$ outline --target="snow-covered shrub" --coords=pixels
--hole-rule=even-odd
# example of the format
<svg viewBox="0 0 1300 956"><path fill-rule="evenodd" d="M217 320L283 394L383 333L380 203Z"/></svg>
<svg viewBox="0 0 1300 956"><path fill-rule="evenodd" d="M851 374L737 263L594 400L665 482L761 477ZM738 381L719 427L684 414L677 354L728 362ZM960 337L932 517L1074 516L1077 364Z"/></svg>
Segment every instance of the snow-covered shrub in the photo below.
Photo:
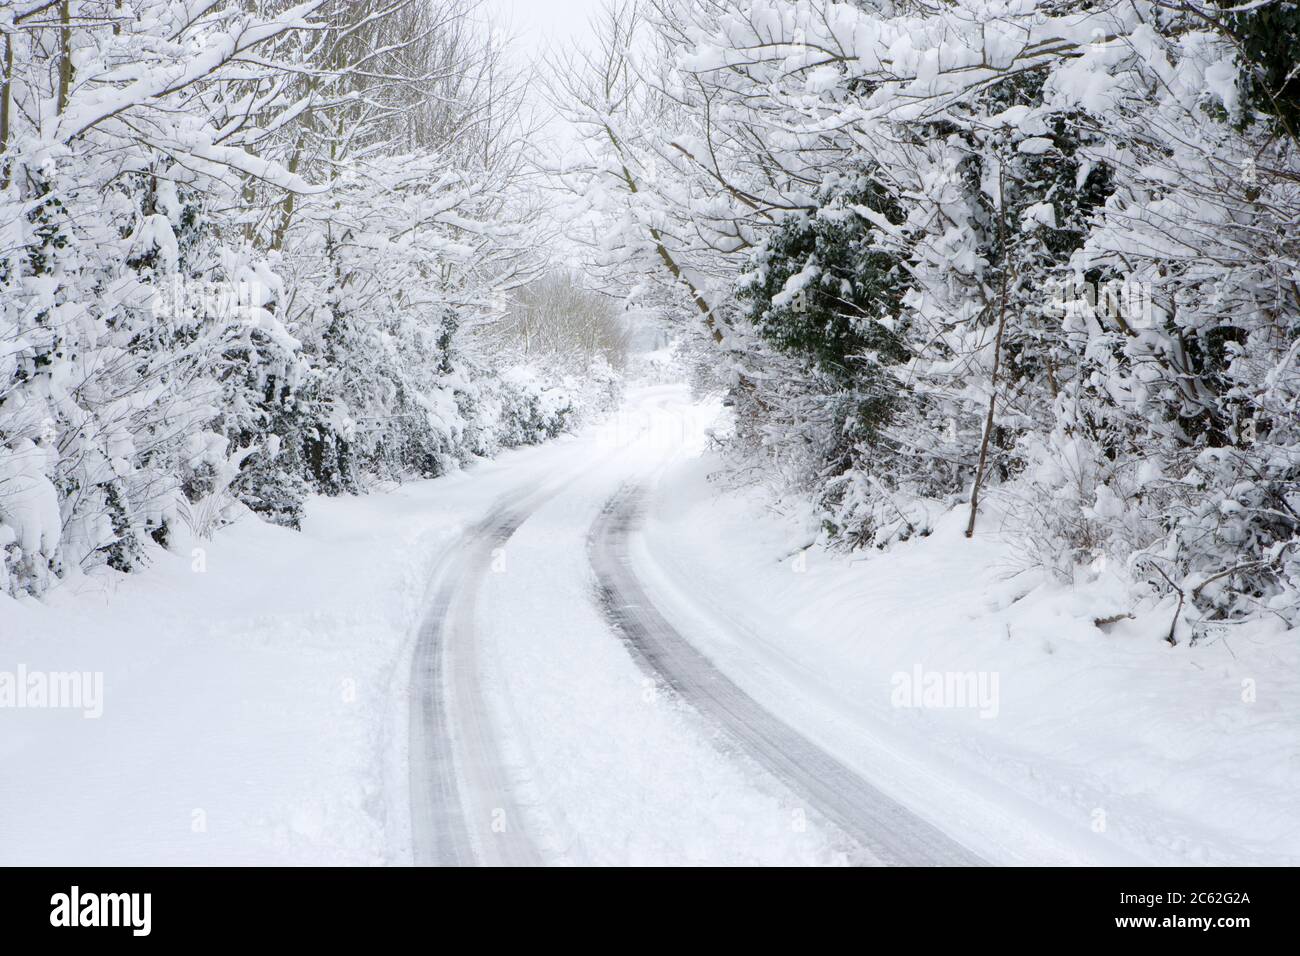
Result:
<svg viewBox="0 0 1300 956"><path fill-rule="evenodd" d="M581 378L533 366L517 366L498 376L482 380L478 385L478 402L487 401L493 412L479 424L477 443L487 442L488 454L499 448L509 448L538 443L570 430L613 408L621 396L621 377L602 359L596 358L587 376Z"/></svg>
<svg viewBox="0 0 1300 956"><path fill-rule="evenodd" d="M40 446L27 439L18 439L0 449L0 551L3 555L0 577L6 587L16 590L39 590L45 586L58 563L62 525L57 492L50 478L52 456L49 449Z"/></svg>

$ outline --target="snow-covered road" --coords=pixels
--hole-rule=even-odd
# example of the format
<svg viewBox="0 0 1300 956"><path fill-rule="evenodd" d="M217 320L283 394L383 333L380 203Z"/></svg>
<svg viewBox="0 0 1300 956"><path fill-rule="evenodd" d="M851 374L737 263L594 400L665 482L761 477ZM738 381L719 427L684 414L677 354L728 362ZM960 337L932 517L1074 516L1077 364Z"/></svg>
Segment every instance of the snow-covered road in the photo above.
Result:
<svg viewBox="0 0 1300 956"><path fill-rule="evenodd" d="M355 498L314 499L301 535L247 518L189 553L159 553L147 574L83 579L40 602L0 599L0 670L101 672L102 716L38 709L0 711L0 863L791 864L909 864L1295 862L1297 851L1296 656L1286 635L1261 632L1229 649L1170 649L1138 622L1103 636L1090 619L1107 594L1031 585L1005 570L1008 544L992 532L969 542L942 521L932 537L865 559L808 551L809 526L796 512L774 513L765 494L714 482L708 430L726 421L718 404L694 402L683 385L634 389L622 411L600 426L445 477ZM1000 693L975 710L897 701L897 678L919 669L1001 676ZM1243 706L1239 685L1257 678L1259 698ZM1200 720L1194 742L1181 729Z"/></svg>
<svg viewBox="0 0 1300 956"><path fill-rule="evenodd" d="M433 602L420 632L411 674L410 771L413 857L418 865L464 865L480 862L504 865L534 865L540 862L532 842L520 828L492 830L494 814L503 819L518 819L511 783L498 756L500 749L481 699L475 635L475 591L498 551L546 492L527 490L509 495L483 520L459 538L437 567Z"/></svg>
<svg viewBox="0 0 1300 956"><path fill-rule="evenodd" d="M410 752L413 858L418 863L657 862L846 862L871 865L973 865L980 857L765 708L713 664L659 609L682 619L706 596L649 587L637 576L629 551L640 527L646 494L671 467L700 453L717 406L696 404L678 385L637 390L619 416L572 445L560 473L519 471L519 486L506 493L440 562L412 668Z"/></svg>
<svg viewBox="0 0 1300 956"><path fill-rule="evenodd" d="M516 468L517 486L501 498L445 569L417 662L417 725L411 736L417 861L587 863L1101 864L1287 858L1293 838L1254 841L1193 806L1172 807L1160 776L1136 770L1104 780L1091 768L1127 746L1133 697L1120 690L1088 726L1079 722L1075 695L1106 694L1118 655L1133 654L1145 681L1165 681L1170 722L1200 705L1179 697L1183 665L1141 639L1121 649L1100 646L1086 610L1091 599L1052 590L1016 606L1027 585L1004 582L1005 543L994 533L976 544L944 544L944 537L889 557L868 586L863 570L818 558L812 573L791 573L790 546L771 547L771 521L748 527L731 513L734 495L707 480L709 428L726 420L717 404L693 402L682 386L635 390L620 417L578 439L544 468ZM951 655L938 640L963 647L959 673L1002 672L1006 713L914 709L896 705L890 675ZM1016 633L1043 631L1048 668L1041 687L1070 686L1025 700L1026 675L1043 667L1030 645L982 638L988 626L1011 633L1011 622L973 622L1014 612ZM1102 673L1053 652L1055 640L1076 641L1112 666ZM1202 771L1183 764L1177 772L1223 793L1233 786L1209 759ZM910 637L902 609L923 607L947 582L952 591ZM1171 759L1164 740L1146 742L1152 762ZM1270 802L1284 818L1288 791L1279 786ZM1277 720L1260 710L1262 742ZM1242 745L1229 735L1221 743L1226 754ZM1081 606L1079 625L1062 623Z"/></svg>
<svg viewBox="0 0 1300 956"><path fill-rule="evenodd" d="M418 863L527 865L545 862L625 862L624 850L643 862L972 862L973 857L788 729L775 739L765 739L780 725L733 687L729 704L748 703L731 721L719 722L717 700L690 693L712 677L705 658L680 656L665 688L662 660L648 677L646 648L625 641L635 576L608 563L625 547L629 523L600 505L628 481L642 482L699 443L701 411L678 386L639 390L619 416L572 448L560 475L526 476L456 543L436 569L431 607L415 650L411 680L410 755L413 859ZM606 761L621 752L623 767Z"/></svg>

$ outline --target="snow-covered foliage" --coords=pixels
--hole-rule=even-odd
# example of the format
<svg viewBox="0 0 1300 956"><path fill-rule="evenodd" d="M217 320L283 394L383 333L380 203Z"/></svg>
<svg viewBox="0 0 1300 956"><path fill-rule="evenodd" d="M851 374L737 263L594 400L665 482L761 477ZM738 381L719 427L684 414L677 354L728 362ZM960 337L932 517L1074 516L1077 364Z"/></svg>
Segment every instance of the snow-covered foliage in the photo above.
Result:
<svg viewBox="0 0 1300 956"><path fill-rule="evenodd" d="M499 47L479 29L467 0L328 0L194 3L171 0L0 1L0 590L41 593L59 576L105 564L125 572L143 563L149 547L174 543L177 530L209 534L236 501L279 523L296 526L305 494L357 491L373 480L442 473L468 458L556 434L571 424L582 403L545 375L526 381L501 377L502 363L477 349L463 330L499 318L512 292L543 267L530 227L519 79L502 70Z"/></svg>
<svg viewBox="0 0 1300 956"><path fill-rule="evenodd" d="M935 506L966 506L975 529L980 493L1000 495L1039 560L1066 576L1105 560L1208 620L1270 613L1300 621L1300 88L1294 70L1300 23L1294 4L958 0L940 5L899 0L650 0L628 0L609 14L603 50L556 78L587 150L555 173L598 221L591 259L632 298L675 301L680 314L705 320L697 351L726 384L738 417L735 451L780 472L817 498L831 539L860 546L928 532Z"/></svg>

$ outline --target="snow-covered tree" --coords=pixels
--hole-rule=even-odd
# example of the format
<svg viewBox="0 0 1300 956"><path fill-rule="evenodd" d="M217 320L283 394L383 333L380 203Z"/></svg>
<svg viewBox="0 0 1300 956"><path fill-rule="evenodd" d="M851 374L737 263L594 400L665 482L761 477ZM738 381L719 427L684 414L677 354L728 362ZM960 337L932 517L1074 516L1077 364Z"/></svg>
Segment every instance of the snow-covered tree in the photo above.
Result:
<svg viewBox="0 0 1300 956"><path fill-rule="evenodd" d="M197 3L168 0L25 0L0 7L0 588L40 593L58 576L103 565L126 571L139 567L153 546L177 546L183 532L207 535L243 505L278 523L297 526L306 494L361 490L372 479L437 474L506 443L537 441L572 422L557 412L538 427L530 403L498 400L520 392L465 331L504 315L510 294L540 272L546 259L535 229L537 205L527 182L530 119L522 95L524 78L505 69L500 42L475 18L472 0L225 0Z"/></svg>
<svg viewBox="0 0 1300 956"><path fill-rule="evenodd" d="M1294 4L1036 1L929 5L898 0L658 0L614 8L601 55L561 78L589 160L565 182L605 222L602 257L636 279L630 291L685 289L704 303L679 315L704 314L717 330L714 361L737 409L737 452L760 456L821 502L833 540L879 544L926 529L934 506L964 506L976 531L981 497L996 496L1045 564L1066 575L1106 553L1142 581L1211 617L1272 612L1296 620L1299 451L1296 440L1298 186Z"/></svg>

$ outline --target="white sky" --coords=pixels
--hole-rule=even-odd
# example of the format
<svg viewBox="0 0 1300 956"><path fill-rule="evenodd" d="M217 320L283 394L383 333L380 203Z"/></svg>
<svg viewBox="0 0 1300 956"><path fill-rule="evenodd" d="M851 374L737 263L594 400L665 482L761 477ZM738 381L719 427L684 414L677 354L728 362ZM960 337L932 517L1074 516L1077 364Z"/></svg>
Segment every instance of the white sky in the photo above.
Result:
<svg viewBox="0 0 1300 956"><path fill-rule="evenodd" d="M483 0L480 15L489 20L502 36L508 40L508 50L521 68L536 62L541 69L542 60L553 51L562 52L575 47L587 45L592 35L591 20L601 9L606 0ZM563 146L569 142L572 134L568 126L555 115L539 84L535 82L529 90L530 100L545 124L538 132L542 140Z"/></svg>
<svg viewBox="0 0 1300 956"><path fill-rule="evenodd" d="M525 67L532 62L540 63L551 51L560 52L588 44L592 35L591 20L601 9L606 0L484 0L481 15L489 20L510 41L508 48L520 67ZM534 83L528 92L544 126L536 132L540 141L558 152L568 151L575 135L570 126L555 113L542 91L540 83ZM567 257L576 262L581 256L571 248ZM567 248L566 240L560 238L559 245Z"/></svg>
<svg viewBox="0 0 1300 956"><path fill-rule="evenodd" d="M518 55L525 60L542 57L549 49L583 43L589 34L589 19L600 9L602 0L486 0L485 11L507 34L515 39L514 46Z"/></svg>

